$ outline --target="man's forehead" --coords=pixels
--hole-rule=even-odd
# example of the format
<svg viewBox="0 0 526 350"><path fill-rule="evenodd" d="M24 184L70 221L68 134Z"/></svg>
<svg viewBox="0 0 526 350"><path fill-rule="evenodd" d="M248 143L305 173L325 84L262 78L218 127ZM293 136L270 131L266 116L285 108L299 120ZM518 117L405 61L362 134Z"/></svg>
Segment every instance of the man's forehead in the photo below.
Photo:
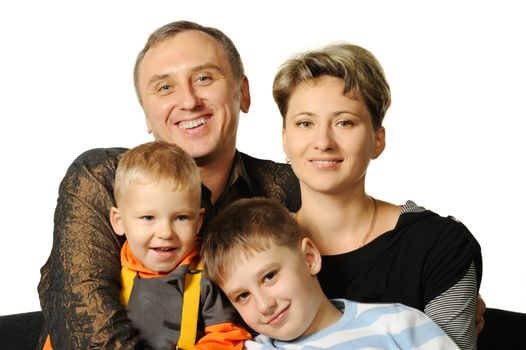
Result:
<svg viewBox="0 0 526 350"><path fill-rule="evenodd" d="M176 34L157 43L151 47L145 55L140 68L145 68L149 71L153 69L171 65L183 67L187 69L191 69L197 66L201 66L213 64L224 69L229 69L230 67L227 54L225 48L215 38L204 32L193 30L189 30Z"/></svg>

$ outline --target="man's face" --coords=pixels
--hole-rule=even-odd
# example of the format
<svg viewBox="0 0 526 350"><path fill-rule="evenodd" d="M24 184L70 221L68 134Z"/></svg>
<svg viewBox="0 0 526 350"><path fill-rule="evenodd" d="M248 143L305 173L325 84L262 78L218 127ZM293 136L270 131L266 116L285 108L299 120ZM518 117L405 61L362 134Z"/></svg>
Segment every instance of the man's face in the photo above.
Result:
<svg viewBox="0 0 526 350"><path fill-rule="evenodd" d="M152 47L146 54L139 68L138 79L139 90L149 132L153 134L156 140L162 140L176 144L193 157L199 165L225 159L231 159L235 150L239 111L247 112L250 104L248 85L246 78L239 82L235 79L225 49L214 38L205 33L193 30L180 33Z"/></svg>

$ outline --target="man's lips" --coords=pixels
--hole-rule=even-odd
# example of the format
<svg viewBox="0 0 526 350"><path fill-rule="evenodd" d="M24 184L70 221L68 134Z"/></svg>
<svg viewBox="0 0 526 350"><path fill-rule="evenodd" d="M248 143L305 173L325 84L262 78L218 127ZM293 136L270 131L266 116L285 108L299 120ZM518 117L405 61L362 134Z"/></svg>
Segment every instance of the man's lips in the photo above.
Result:
<svg viewBox="0 0 526 350"><path fill-rule="evenodd" d="M204 116L206 117L201 117L191 120L189 120L181 121L177 123L178 127L185 130L192 129L196 128L207 123L210 117L211 116Z"/></svg>

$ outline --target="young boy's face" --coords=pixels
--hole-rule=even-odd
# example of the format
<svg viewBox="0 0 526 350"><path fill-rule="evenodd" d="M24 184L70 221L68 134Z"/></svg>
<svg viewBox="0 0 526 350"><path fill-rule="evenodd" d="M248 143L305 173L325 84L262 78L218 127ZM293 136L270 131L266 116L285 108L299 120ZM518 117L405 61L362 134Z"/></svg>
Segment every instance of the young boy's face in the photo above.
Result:
<svg viewBox="0 0 526 350"><path fill-rule="evenodd" d="M324 295L314 291L321 290L316 278L316 274L321 266L318 260L312 258L313 254L320 254L309 240L307 246L303 240L301 248L294 250L271 243L269 248L260 252L254 251L246 257L241 251L233 262L235 266L232 270L228 279L222 283L221 287L247 324L257 332L278 340L289 340L318 331L315 327Z"/></svg>
<svg viewBox="0 0 526 350"><path fill-rule="evenodd" d="M119 208L112 208L111 215L111 220L113 227L117 234L126 235L131 251L144 266L152 271L164 273L172 271L186 255L190 253L196 246L196 237L201 225L204 209L200 209L200 197L198 191L173 191L173 183L162 181L155 183L132 185L124 192L119 204Z"/></svg>

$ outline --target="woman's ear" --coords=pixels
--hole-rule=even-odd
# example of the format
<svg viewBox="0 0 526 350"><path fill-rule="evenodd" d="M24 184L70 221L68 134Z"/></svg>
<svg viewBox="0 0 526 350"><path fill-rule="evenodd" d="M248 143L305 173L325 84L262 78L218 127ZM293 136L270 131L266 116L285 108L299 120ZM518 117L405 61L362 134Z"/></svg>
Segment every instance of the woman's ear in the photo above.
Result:
<svg viewBox="0 0 526 350"><path fill-rule="evenodd" d="M287 157L288 160L288 151L286 137L286 131L284 127L282 129L282 147L286 157Z"/></svg>
<svg viewBox="0 0 526 350"><path fill-rule="evenodd" d="M319 251L310 238L304 237L301 242L301 249L302 255L307 266L310 272L313 276L317 275L321 268L321 255Z"/></svg>
<svg viewBox="0 0 526 350"><path fill-rule="evenodd" d="M375 147L374 152L371 159L375 159L379 157L382 153L385 148L386 142L386 138L385 129L384 127L380 127L375 133Z"/></svg>
<svg viewBox="0 0 526 350"><path fill-rule="evenodd" d="M125 235L123 221L122 223L122 218L117 207L112 207L110 211L110 222L116 234L121 236Z"/></svg>

